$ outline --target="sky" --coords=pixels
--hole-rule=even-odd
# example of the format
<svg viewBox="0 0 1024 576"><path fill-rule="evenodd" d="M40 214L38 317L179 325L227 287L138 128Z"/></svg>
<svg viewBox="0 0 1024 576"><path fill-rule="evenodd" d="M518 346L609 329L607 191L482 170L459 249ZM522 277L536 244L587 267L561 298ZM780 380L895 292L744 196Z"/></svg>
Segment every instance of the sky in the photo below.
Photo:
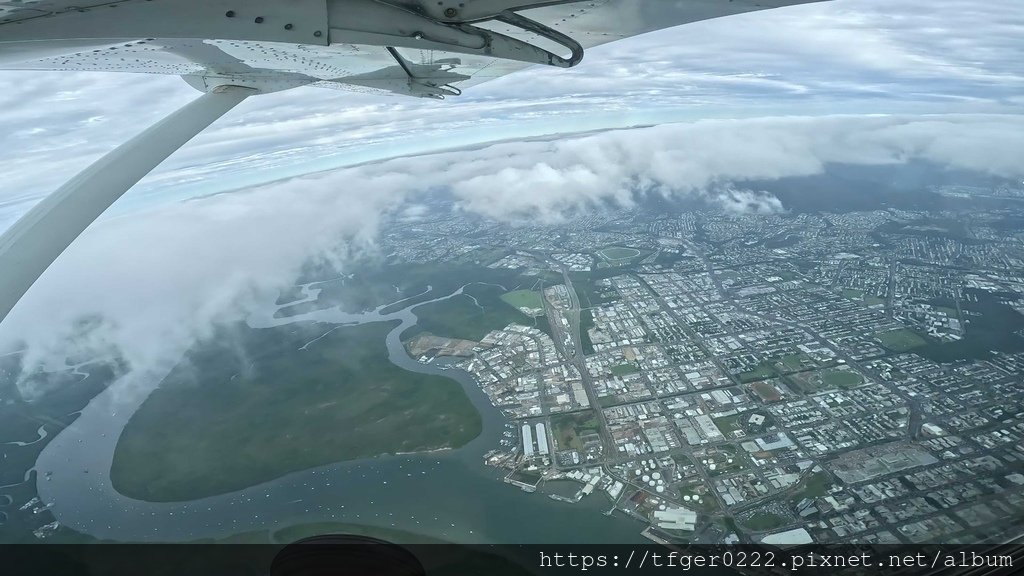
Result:
<svg viewBox="0 0 1024 576"><path fill-rule="evenodd" d="M1014 178L1024 177L1019 159L1024 151L1024 4L1017 0L837 0L691 24L591 49L582 64L571 70L531 69L470 89L461 97L442 102L304 88L250 98L178 152L130 192L54 264L0 328L0 344L25 341L38 359L62 350L73 319L88 312L106 316L109 325L88 345L130 348L129 357L137 366L174 356L216 322L242 313L255 301L290 281L306 258L371 249L379 223L388 213L416 206L417 196L434 185L451 189L460 209L511 222L557 222L581 211L633 204L638 180L659 194L700 194L733 211L775 212L786 209L775 198L734 185L745 180L818 173L826 162L897 163L917 158ZM0 72L0 147L6 151L0 195L0 230L91 161L198 95L175 77L88 73ZM480 147L482 143L527 137L656 124L662 126ZM338 169L354 163L405 156L382 163ZM202 194L240 188L243 192L195 199ZM458 152L427 154L441 149L475 147Z"/></svg>
<svg viewBox="0 0 1024 576"><path fill-rule="evenodd" d="M785 114L872 113L1019 112L1024 103L1024 4L1016 0L836 0L695 23L591 49L581 65L571 70L536 68L469 89L464 96L441 102L400 97L380 97L315 88L303 88L249 99L179 152L134 190L128 199L153 193L170 199L334 167L358 161L520 136L713 117L737 118ZM199 94L176 77L95 73L0 72L4 89L0 95L0 146L7 151L0 206L23 198L22 211L95 159Z"/></svg>

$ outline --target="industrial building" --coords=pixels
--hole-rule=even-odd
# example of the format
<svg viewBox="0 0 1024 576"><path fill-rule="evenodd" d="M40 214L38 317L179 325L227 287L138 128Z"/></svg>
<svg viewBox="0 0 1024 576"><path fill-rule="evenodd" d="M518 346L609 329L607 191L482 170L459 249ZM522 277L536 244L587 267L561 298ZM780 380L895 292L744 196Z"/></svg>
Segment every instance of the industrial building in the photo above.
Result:
<svg viewBox="0 0 1024 576"><path fill-rule="evenodd" d="M532 427L528 424L524 424L522 427L522 439L524 456L528 458L534 456L534 447L532 433Z"/></svg>
<svg viewBox="0 0 1024 576"><path fill-rule="evenodd" d="M724 437L714 422L709 416L701 414L701 415L694 416L693 420L697 425L705 438L710 441L716 441L724 439Z"/></svg>
<svg viewBox="0 0 1024 576"><path fill-rule="evenodd" d="M777 533L770 534L762 538L762 544L788 546L808 544L815 542L805 528L798 528Z"/></svg>
<svg viewBox="0 0 1024 576"><path fill-rule="evenodd" d="M545 425L539 422L536 426L536 435L538 451L540 455L549 455L549 447L546 435Z"/></svg>
<svg viewBox="0 0 1024 576"><path fill-rule="evenodd" d="M665 510L659 510L654 512L654 518L660 528L664 529L677 530L694 531L697 516L696 512L681 507L679 508L668 508Z"/></svg>

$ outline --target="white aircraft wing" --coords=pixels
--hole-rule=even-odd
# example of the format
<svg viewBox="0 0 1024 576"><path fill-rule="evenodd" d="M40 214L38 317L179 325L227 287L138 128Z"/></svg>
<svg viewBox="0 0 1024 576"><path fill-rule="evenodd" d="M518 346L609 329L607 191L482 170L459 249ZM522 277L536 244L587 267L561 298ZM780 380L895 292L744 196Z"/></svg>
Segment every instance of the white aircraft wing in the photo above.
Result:
<svg viewBox="0 0 1024 576"><path fill-rule="evenodd" d="M205 94L96 162L38 205L0 236L0 322L40 275L88 225L142 177L199 132L248 96L308 85L442 99L460 94L463 89L532 65L566 69L579 63L589 47L659 29L734 14L818 1L807 0L0 0L0 69L125 72L178 75Z"/></svg>
<svg viewBox="0 0 1024 576"><path fill-rule="evenodd" d="M0 0L0 68L16 69L130 72L186 76L201 84L242 81L266 91L310 84L363 91L376 90L438 98L536 63L566 67L577 64L586 48L658 29L745 12L817 1L813 0L191 0Z"/></svg>

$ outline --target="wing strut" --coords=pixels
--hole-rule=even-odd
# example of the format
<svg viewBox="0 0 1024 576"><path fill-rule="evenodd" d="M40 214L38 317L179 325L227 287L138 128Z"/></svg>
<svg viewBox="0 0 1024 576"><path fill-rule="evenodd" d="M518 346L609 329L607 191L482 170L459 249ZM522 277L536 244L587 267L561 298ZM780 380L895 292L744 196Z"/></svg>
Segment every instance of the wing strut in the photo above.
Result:
<svg viewBox="0 0 1024 576"><path fill-rule="evenodd" d="M38 278L76 238L114 202L160 163L200 132L256 91L252 89L233 86L219 86L178 110L98 160L38 204L0 236L0 323Z"/></svg>

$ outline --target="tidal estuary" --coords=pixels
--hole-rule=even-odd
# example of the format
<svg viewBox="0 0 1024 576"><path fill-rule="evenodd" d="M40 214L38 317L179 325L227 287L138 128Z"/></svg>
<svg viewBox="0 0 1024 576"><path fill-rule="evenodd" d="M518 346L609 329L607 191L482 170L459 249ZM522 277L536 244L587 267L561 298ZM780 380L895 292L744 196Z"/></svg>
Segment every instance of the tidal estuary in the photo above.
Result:
<svg viewBox="0 0 1024 576"><path fill-rule="evenodd" d="M484 465L482 455L498 446L507 422L469 375L457 369L444 370L420 363L408 356L399 338L402 332L417 322L413 309L420 303L392 313L382 314L383 307L364 314L346 314L334 307L288 318L274 318L274 307L249 319L249 325L258 328L301 322L319 322L328 330L339 325L398 320L402 322L385 339L391 362L405 370L448 377L459 382L483 418L482 435L461 448L441 452L382 456L339 463L302 471L238 491L185 502L154 503L130 499L112 489L109 474L117 441L124 426L167 372L132 373L120 379L89 403L74 424L60 432L45 448L36 462L38 493L61 524L95 537L110 540L171 542L224 537L244 532L318 522L335 522L392 528L459 543L642 543L641 524L622 515L602 516L612 503L598 492L577 504L558 503L540 494L527 494L503 482L499 472ZM308 300L316 299L315 290L304 288ZM445 298L461 295L461 289Z"/></svg>

